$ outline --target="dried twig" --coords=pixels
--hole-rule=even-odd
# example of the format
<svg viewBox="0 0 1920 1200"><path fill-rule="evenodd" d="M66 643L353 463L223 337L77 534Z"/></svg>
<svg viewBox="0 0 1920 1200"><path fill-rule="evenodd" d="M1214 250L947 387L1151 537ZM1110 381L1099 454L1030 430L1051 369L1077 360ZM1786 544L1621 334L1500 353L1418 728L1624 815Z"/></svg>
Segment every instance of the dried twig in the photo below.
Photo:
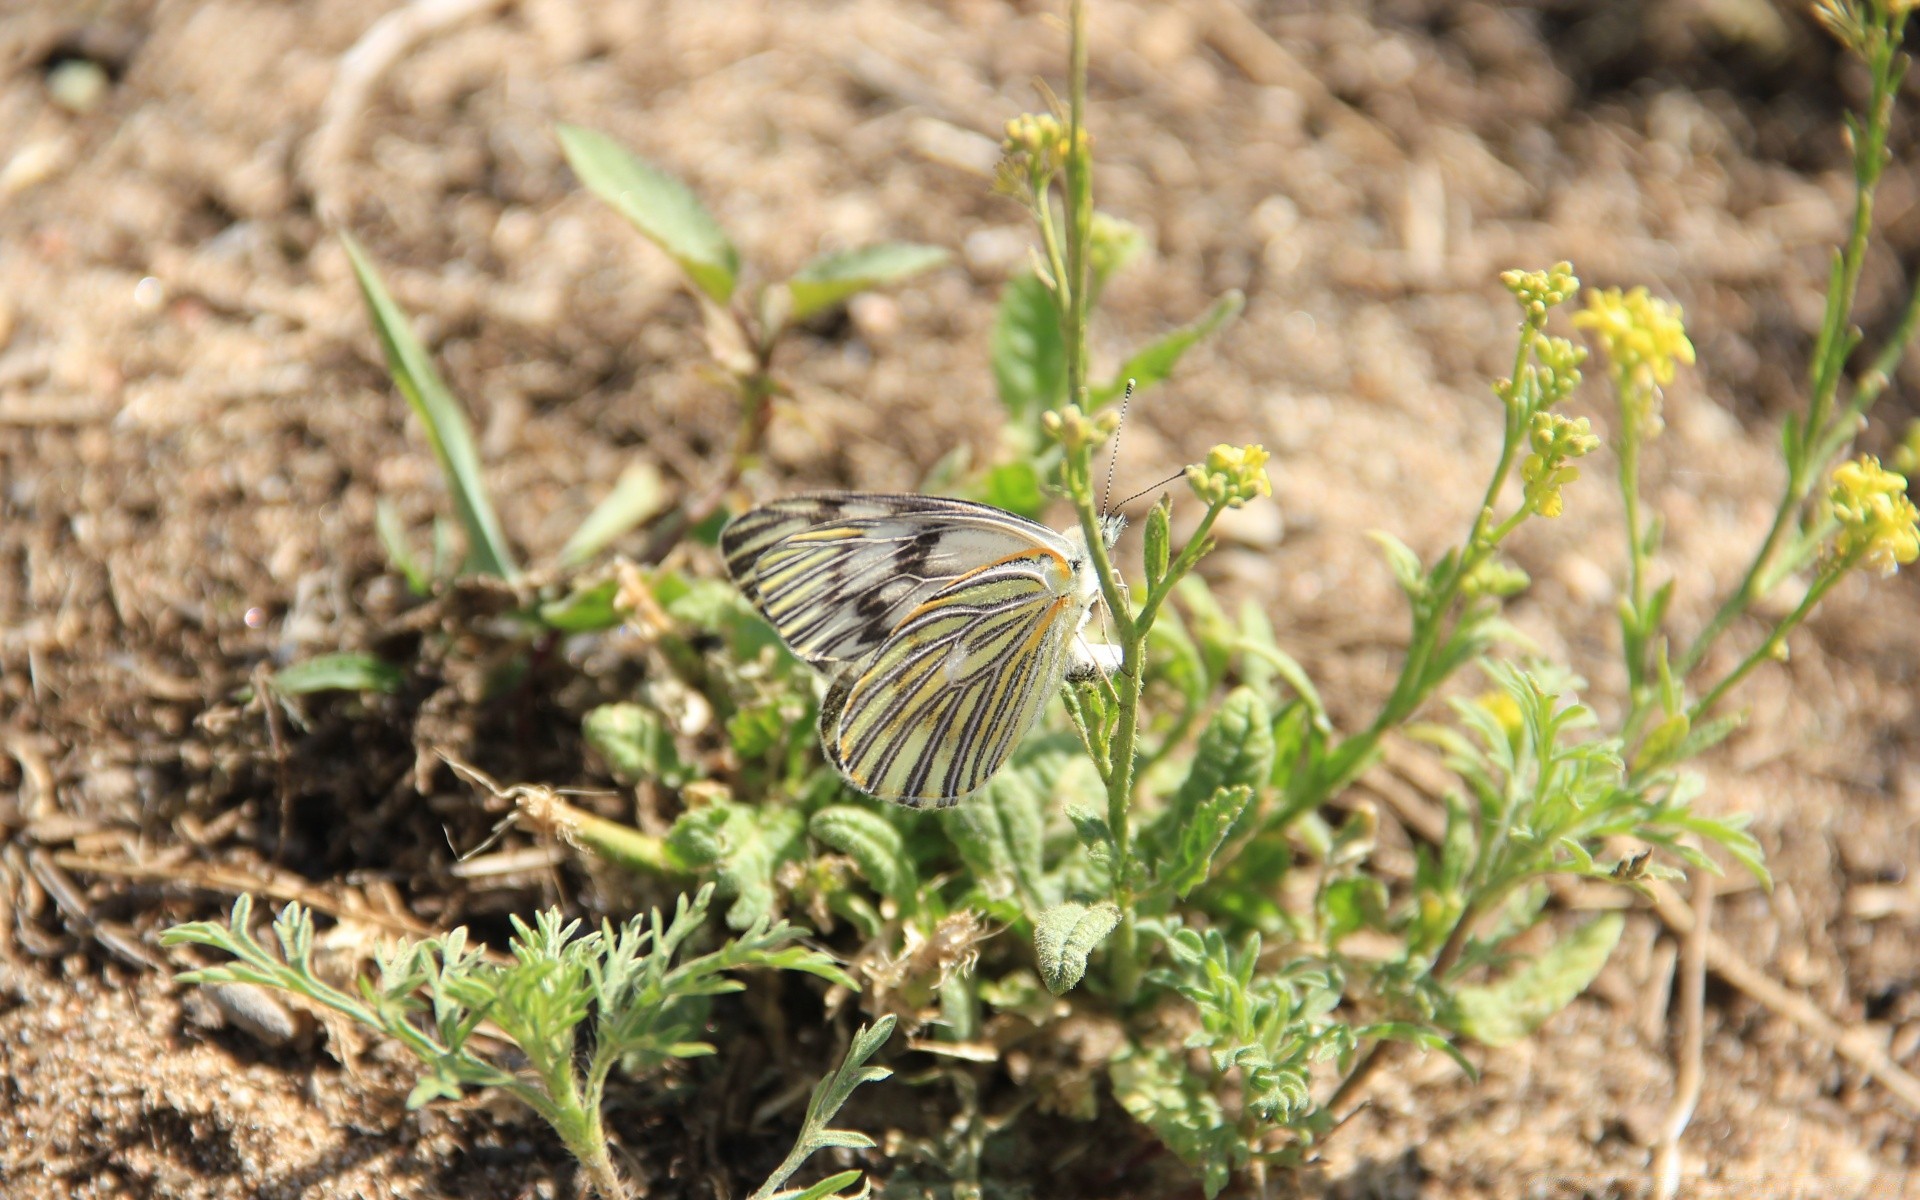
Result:
<svg viewBox="0 0 1920 1200"><path fill-rule="evenodd" d="M1707 969L1763 1006L1795 1023L1801 1030L1829 1046L1887 1088L1912 1111L1920 1114L1920 1080L1891 1059L1872 1030L1864 1025L1844 1026L1803 996L1783 987L1744 959L1710 930L1702 941ZM1669 888L1655 881L1651 886L1655 912L1675 931L1687 935L1694 927L1693 911Z"/></svg>
<svg viewBox="0 0 1920 1200"><path fill-rule="evenodd" d="M1653 1157L1652 1171L1655 1200L1673 1200L1679 1189L1681 1159L1678 1146L1696 1108L1701 1093L1704 1034L1704 980L1715 879L1711 873L1702 871L1693 875L1692 929L1686 936L1680 968L1681 1039L1676 1051L1677 1062L1674 1098Z"/></svg>
<svg viewBox="0 0 1920 1200"><path fill-rule="evenodd" d="M234 895L254 894L282 901L297 901L311 910L326 913L338 919L358 921L410 937L430 936L435 930L404 914L383 912L347 903L334 894L288 881L289 872L277 872L273 875L256 875L228 868L188 864L158 865L115 860L72 852L57 852L51 855L52 862L67 870L132 879L155 881Z"/></svg>

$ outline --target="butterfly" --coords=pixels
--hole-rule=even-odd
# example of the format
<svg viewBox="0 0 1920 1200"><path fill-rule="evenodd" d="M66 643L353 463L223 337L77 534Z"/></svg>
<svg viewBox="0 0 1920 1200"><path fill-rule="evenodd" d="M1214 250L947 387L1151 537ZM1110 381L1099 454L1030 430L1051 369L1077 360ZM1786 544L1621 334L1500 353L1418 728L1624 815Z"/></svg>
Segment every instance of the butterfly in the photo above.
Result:
<svg viewBox="0 0 1920 1200"><path fill-rule="evenodd" d="M1063 682L1112 675L1120 666L1119 646L1088 643L1082 632L1101 593L1086 539L1078 528L1062 533L987 504L916 495L825 493L786 498L739 515L721 533L721 546L730 576L793 652L828 678L818 726L827 758L856 789L913 808L949 806L984 785L1033 726ZM1125 521L1113 514L1101 518L1100 536L1110 552Z"/></svg>

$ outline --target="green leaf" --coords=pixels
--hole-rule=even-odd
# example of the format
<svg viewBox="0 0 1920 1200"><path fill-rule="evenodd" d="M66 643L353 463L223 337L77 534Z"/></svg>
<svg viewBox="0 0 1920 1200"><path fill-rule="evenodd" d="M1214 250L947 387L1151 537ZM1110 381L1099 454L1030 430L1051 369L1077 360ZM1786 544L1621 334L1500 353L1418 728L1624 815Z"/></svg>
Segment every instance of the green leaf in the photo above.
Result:
<svg viewBox="0 0 1920 1200"><path fill-rule="evenodd" d="M596 131L564 123L556 126L557 135L570 166L588 189L630 221L645 236L675 260L692 282L715 303L725 305L731 298L739 272L739 255L715 220L686 185L628 152L612 139Z"/></svg>
<svg viewBox="0 0 1920 1200"><path fill-rule="evenodd" d="M808 263L786 283L791 299L790 320L797 322L845 300L859 292L902 280L944 264L950 256L942 247L910 243L887 243L823 255Z"/></svg>
<svg viewBox="0 0 1920 1200"><path fill-rule="evenodd" d="M1523 1040L1584 991L1603 967L1624 929L1624 916L1617 912L1605 914L1582 926L1538 957L1500 980L1489 985L1460 987L1455 994L1453 1016L1456 1029L1488 1046L1501 1047Z"/></svg>
<svg viewBox="0 0 1920 1200"><path fill-rule="evenodd" d="M1182 1162L1200 1174L1204 1196L1211 1200L1224 1190L1235 1167L1247 1161L1250 1149L1204 1082L1185 1068L1182 1054L1162 1047L1128 1052L1110 1064L1109 1074L1116 1098L1134 1119L1149 1127Z"/></svg>
<svg viewBox="0 0 1920 1200"><path fill-rule="evenodd" d="M1416 553L1397 537L1385 531L1375 530L1368 534L1381 548L1394 577L1404 594L1416 601L1425 595L1426 581L1424 570Z"/></svg>
<svg viewBox="0 0 1920 1200"><path fill-rule="evenodd" d="M1334 949L1345 936L1364 928L1384 928L1387 922L1387 891L1384 883L1375 876L1359 875L1336 880L1326 886L1320 901L1325 927L1324 937L1327 946Z"/></svg>
<svg viewBox="0 0 1920 1200"><path fill-rule="evenodd" d="M662 714L631 701L599 706L587 712L581 726L588 744L605 760L617 779L628 784L648 779L675 788L689 781L696 773L680 757L673 735Z"/></svg>
<svg viewBox="0 0 1920 1200"><path fill-rule="evenodd" d="M574 532L560 552L556 563L564 569L576 567L588 561L617 539L634 529L661 510L665 497L665 488L658 471L651 463L635 462L625 470L611 492L601 501Z"/></svg>
<svg viewBox="0 0 1920 1200"><path fill-rule="evenodd" d="M539 608L540 620L548 626L565 633L584 633L616 628L625 621L627 614L616 603L619 591L618 580L607 579L586 587L578 588L562 598L544 603Z"/></svg>
<svg viewBox="0 0 1920 1200"><path fill-rule="evenodd" d="M814 837L849 857L877 892L910 909L917 901L919 881L899 830L883 816L869 809L846 805L833 805L816 810L809 822L809 830Z"/></svg>
<svg viewBox="0 0 1920 1200"><path fill-rule="evenodd" d="M1111 902L1101 902L1091 906L1068 902L1047 909L1036 922L1034 940L1042 980L1054 995L1062 995L1078 984L1086 973L1088 956L1120 924L1120 909Z"/></svg>
<svg viewBox="0 0 1920 1200"><path fill-rule="evenodd" d="M1169 569L1170 557L1170 496L1163 495L1150 510L1145 523L1143 556L1147 584L1150 590L1157 588Z"/></svg>
<svg viewBox="0 0 1920 1200"><path fill-rule="evenodd" d="M860 1169L851 1169L827 1177L804 1189L784 1191L773 1194L770 1200L827 1200L840 1197L840 1190L857 1182L864 1176Z"/></svg>
<svg viewBox="0 0 1920 1200"><path fill-rule="evenodd" d="M996 465L985 472L974 489L979 499L985 503L1036 520L1040 518L1047 502L1041 475L1030 460L1021 459L1012 462Z"/></svg>
<svg viewBox="0 0 1920 1200"><path fill-rule="evenodd" d="M447 388L428 355L357 241L343 232L342 240L382 347L392 379L421 422L445 478L469 542L466 570L510 578L518 572L484 486L479 457L465 413Z"/></svg>
<svg viewBox="0 0 1920 1200"><path fill-rule="evenodd" d="M869 1136L855 1131L831 1128L828 1124L860 1085L887 1079L893 1074L889 1069L864 1065L890 1037L897 1020L891 1013L855 1033L840 1067L813 1088L801 1130L789 1155L748 1200L772 1200L781 1194L778 1189L818 1150L833 1148L867 1149L876 1145ZM823 1193L817 1185L796 1195L816 1198L827 1195L852 1180L844 1173L830 1177L835 1187Z"/></svg>
<svg viewBox="0 0 1920 1200"><path fill-rule="evenodd" d="M405 677L400 669L373 655L360 653L334 653L315 657L280 670L272 676L272 689L284 695L303 695L327 691L369 691L391 694L399 690Z"/></svg>
<svg viewBox="0 0 1920 1200"><path fill-rule="evenodd" d="M1153 341L1130 357L1112 380L1091 390L1090 409L1097 409L1121 395L1130 379L1139 392L1168 378L1186 352L1239 314L1245 303L1244 295L1236 289L1226 292L1197 320L1174 330Z"/></svg>
<svg viewBox="0 0 1920 1200"><path fill-rule="evenodd" d="M391 565L402 574L411 593L416 596L425 596L431 591L432 579L428 569L419 562L408 541L398 513L390 502L383 498L376 501L375 518L375 529Z"/></svg>
<svg viewBox="0 0 1920 1200"><path fill-rule="evenodd" d="M1169 809L1176 828L1189 822L1200 808L1222 790L1238 787L1258 789L1270 778L1274 753L1271 712L1264 700L1250 688L1238 687L1228 694L1196 742L1192 764Z"/></svg>
<svg viewBox="0 0 1920 1200"><path fill-rule="evenodd" d="M1066 400L1066 355L1054 293L1037 276L1028 273L1009 281L998 307L990 339L990 357L1000 402L1017 422L1033 419L1039 412L1056 408Z"/></svg>
<svg viewBox="0 0 1920 1200"><path fill-rule="evenodd" d="M683 812L668 834L668 848L688 864L714 867L723 888L735 901L725 916L728 926L743 930L776 914L778 895L774 880L779 868L789 862L802 861L806 855L806 819L799 811L782 805L749 806L723 800Z"/></svg>
<svg viewBox="0 0 1920 1200"><path fill-rule="evenodd" d="M1044 811L1042 801L1023 771L1003 770L964 804L945 810L942 816L943 827L978 884L995 900L1016 895L1027 910L1040 907L1045 901L1047 891L1041 865L1044 840Z"/></svg>
<svg viewBox="0 0 1920 1200"><path fill-rule="evenodd" d="M1183 899L1208 878L1214 859L1252 798L1253 792L1247 785L1219 788L1211 798L1197 807L1189 818L1180 825L1170 856L1157 870L1157 882Z"/></svg>

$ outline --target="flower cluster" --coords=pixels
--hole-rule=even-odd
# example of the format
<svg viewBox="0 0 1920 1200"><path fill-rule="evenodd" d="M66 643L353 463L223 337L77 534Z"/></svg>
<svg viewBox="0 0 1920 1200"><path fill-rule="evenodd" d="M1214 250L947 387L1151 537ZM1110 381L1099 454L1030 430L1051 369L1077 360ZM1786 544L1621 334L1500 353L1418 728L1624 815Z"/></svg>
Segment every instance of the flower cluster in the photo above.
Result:
<svg viewBox="0 0 1920 1200"><path fill-rule="evenodd" d="M1533 415L1529 436L1532 452L1521 465L1527 506L1541 517L1558 517L1563 511L1561 488L1579 478L1579 470L1569 463L1590 453L1599 445L1599 438L1592 433L1588 418L1571 419L1543 411Z"/></svg>
<svg viewBox="0 0 1920 1200"><path fill-rule="evenodd" d="M1651 296L1644 286L1624 293L1617 289L1589 291L1586 308L1574 317L1575 326L1587 330L1605 348L1627 435L1650 439L1662 429L1658 390L1672 382L1678 365L1695 362L1694 348L1686 335L1680 306Z"/></svg>
<svg viewBox="0 0 1920 1200"><path fill-rule="evenodd" d="M1008 120L1003 139L1001 173L1003 180L1025 177L1028 186L1037 192L1064 167L1070 151L1069 126L1058 117L1048 114L1023 114ZM1079 131L1080 148L1084 153L1090 145L1089 135L1084 128Z"/></svg>
<svg viewBox="0 0 1920 1200"><path fill-rule="evenodd" d="M1098 445L1111 438L1118 428L1120 419L1117 412L1105 412L1089 417L1076 405L1070 403L1057 411L1047 411L1041 415L1041 427L1046 436L1058 443L1070 454Z"/></svg>
<svg viewBox="0 0 1920 1200"><path fill-rule="evenodd" d="M1579 283L1569 262L1562 261L1545 270L1526 271L1514 269L1503 272L1499 278L1520 304L1529 322L1536 326L1544 322L1548 310L1564 302L1578 291Z"/></svg>
<svg viewBox="0 0 1920 1200"><path fill-rule="evenodd" d="M1882 467L1876 457L1863 455L1834 469L1829 499L1838 528L1832 553L1843 568L1858 563L1886 575L1920 556L1920 512L1905 493L1907 479Z"/></svg>
<svg viewBox="0 0 1920 1200"><path fill-rule="evenodd" d="M1185 473L1188 482L1200 500L1211 507L1240 507L1252 499L1272 495L1271 482L1264 467L1270 455L1258 444L1235 447L1224 445L1216 445L1209 453L1205 463L1187 466Z"/></svg>

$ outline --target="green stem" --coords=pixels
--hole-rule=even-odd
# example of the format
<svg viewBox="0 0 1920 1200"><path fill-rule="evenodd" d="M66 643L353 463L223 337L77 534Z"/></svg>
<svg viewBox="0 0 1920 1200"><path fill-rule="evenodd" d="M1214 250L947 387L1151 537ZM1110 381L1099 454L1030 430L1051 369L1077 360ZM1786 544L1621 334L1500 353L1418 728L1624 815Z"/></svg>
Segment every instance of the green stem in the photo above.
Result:
<svg viewBox="0 0 1920 1200"><path fill-rule="evenodd" d="M1794 517L1798 513L1827 464L1851 436L1853 427L1884 389L1888 375L1920 321L1920 289L1915 290L1892 339L1861 378L1851 402L1839 417L1830 416L1846 359L1855 341L1847 332L1870 235L1875 192L1885 164L1885 147L1893 106L1905 65L1898 51L1906 18L1902 13L1877 32L1875 44L1864 52L1872 77L1872 92L1854 152L1856 187L1853 217L1826 300L1825 314L1812 357L1809 406L1798 439L1789 444L1788 479L1768 532L1740 581L1673 665L1677 676L1691 674L1724 631L1762 596L1761 584Z"/></svg>
<svg viewBox="0 0 1920 1200"><path fill-rule="evenodd" d="M1066 341L1069 401L1084 406L1088 363L1087 330L1088 311L1089 246L1092 208L1091 156L1083 135L1088 67L1084 0L1070 0L1069 130L1065 167L1068 294L1067 320L1063 331Z"/></svg>
<svg viewBox="0 0 1920 1200"><path fill-rule="evenodd" d="M1697 724L1735 686L1763 662L1776 658L1788 635L1804 621L1827 591L1858 562L1856 558L1837 563L1816 578L1797 607L1773 629L1765 641L1713 687L1688 713L1689 721Z"/></svg>

